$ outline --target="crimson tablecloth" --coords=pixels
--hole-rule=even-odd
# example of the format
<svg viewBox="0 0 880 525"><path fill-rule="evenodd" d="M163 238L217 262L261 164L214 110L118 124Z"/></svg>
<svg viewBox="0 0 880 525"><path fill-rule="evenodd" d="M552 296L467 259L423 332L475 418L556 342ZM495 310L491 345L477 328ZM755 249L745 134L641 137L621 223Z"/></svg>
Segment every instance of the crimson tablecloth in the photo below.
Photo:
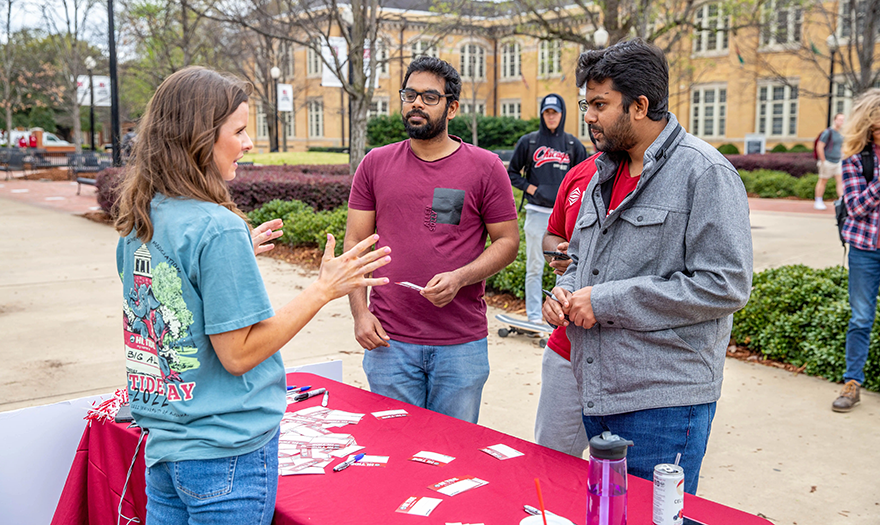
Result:
<svg viewBox="0 0 880 525"><path fill-rule="evenodd" d="M587 469L588 462L497 432L310 374L289 374L288 384L321 386L331 390L329 408L366 414L359 424L346 426L334 431L352 434L367 454L391 457L386 467L351 467L336 474L328 467L327 474L288 476L280 478L275 518L275 525L326 524L442 524L450 522L497 524L517 524L524 517L523 504L538 505L533 478L540 478L546 508L579 524L585 523ZM86 428L53 520L53 525L72 524L115 525L120 492L139 434L121 424L94 424ZM768 525L766 520L695 496L685 495L685 515L709 524ZM629 524L650 525L652 509L652 483L630 476L628 502ZM145 522L144 467L142 450L126 491L123 515ZM455 476L478 476L489 484L449 498L426 487ZM396 508L411 496L428 496L443 500L428 518L395 513ZM439 467L407 460L422 450L456 457L454 461ZM526 455L501 461L478 450L502 442ZM406 417L378 421L370 412L403 408L410 414ZM320 396L288 407L292 411L320 404Z"/></svg>

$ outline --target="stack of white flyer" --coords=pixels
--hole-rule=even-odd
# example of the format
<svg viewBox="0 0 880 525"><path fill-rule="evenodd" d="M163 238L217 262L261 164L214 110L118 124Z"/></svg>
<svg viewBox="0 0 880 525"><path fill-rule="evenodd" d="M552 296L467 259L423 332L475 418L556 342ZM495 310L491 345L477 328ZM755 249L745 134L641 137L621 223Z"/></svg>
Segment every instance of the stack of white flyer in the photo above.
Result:
<svg viewBox="0 0 880 525"><path fill-rule="evenodd" d="M325 468L334 460L331 454L343 451L349 452L355 448L359 448L353 436L349 434L332 432L330 429L358 423L365 414L357 414L315 406L294 412L285 414L281 422L281 432L279 440L279 473L283 475L306 474L323 474Z"/></svg>

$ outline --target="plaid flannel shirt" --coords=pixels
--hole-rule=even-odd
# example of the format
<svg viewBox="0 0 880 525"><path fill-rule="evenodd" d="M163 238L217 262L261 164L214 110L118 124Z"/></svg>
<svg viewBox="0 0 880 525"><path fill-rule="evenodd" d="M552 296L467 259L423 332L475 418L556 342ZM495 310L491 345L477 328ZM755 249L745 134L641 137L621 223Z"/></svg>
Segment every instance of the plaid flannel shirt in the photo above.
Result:
<svg viewBox="0 0 880 525"><path fill-rule="evenodd" d="M842 175L845 193L843 197L848 213L842 232L844 240L852 246L862 250L878 250L878 224L880 224L880 162L878 162L878 147L874 145L874 176L872 182L868 185L862 174L862 165L860 153L854 155L842 161Z"/></svg>

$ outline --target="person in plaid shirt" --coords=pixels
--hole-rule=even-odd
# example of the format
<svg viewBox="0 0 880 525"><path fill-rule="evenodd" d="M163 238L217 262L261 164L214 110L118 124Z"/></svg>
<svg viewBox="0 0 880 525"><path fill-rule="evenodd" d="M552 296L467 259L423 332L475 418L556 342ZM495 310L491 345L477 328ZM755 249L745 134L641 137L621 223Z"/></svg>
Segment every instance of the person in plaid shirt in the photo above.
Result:
<svg viewBox="0 0 880 525"><path fill-rule="evenodd" d="M846 370L844 376L844 386L838 398L833 402L832 409L837 412L848 412L860 401L859 390L865 378L864 367L868 356L870 335L874 323L878 291L880 287L880 251L878 247L878 224L880 220L880 154L880 89L871 89L862 95L856 103L844 134L842 174L844 187L844 201L848 214L842 233L843 239L850 244L849 260L849 299L852 313L846 336ZM873 176L870 183L864 178L861 151L870 147L873 155Z"/></svg>

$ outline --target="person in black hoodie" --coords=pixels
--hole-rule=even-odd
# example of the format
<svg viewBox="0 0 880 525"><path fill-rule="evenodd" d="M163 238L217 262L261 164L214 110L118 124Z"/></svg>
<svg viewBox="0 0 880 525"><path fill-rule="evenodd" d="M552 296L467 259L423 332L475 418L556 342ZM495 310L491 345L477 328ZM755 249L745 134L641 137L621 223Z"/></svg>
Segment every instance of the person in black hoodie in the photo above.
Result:
<svg viewBox="0 0 880 525"><path fill-rule="evenodd" d="M542 241L561 181L569 169L587 158L586 149L576 137L564 131L566 111L562 97L556 94L549 94L542 99L539 131L527 134L519 139L508 167L508 172L512 185L524 192L526 215L524 228L527 258L525 288L526 311L529 322L542 323L542 279L545 261L542 248Z"/></svg>

